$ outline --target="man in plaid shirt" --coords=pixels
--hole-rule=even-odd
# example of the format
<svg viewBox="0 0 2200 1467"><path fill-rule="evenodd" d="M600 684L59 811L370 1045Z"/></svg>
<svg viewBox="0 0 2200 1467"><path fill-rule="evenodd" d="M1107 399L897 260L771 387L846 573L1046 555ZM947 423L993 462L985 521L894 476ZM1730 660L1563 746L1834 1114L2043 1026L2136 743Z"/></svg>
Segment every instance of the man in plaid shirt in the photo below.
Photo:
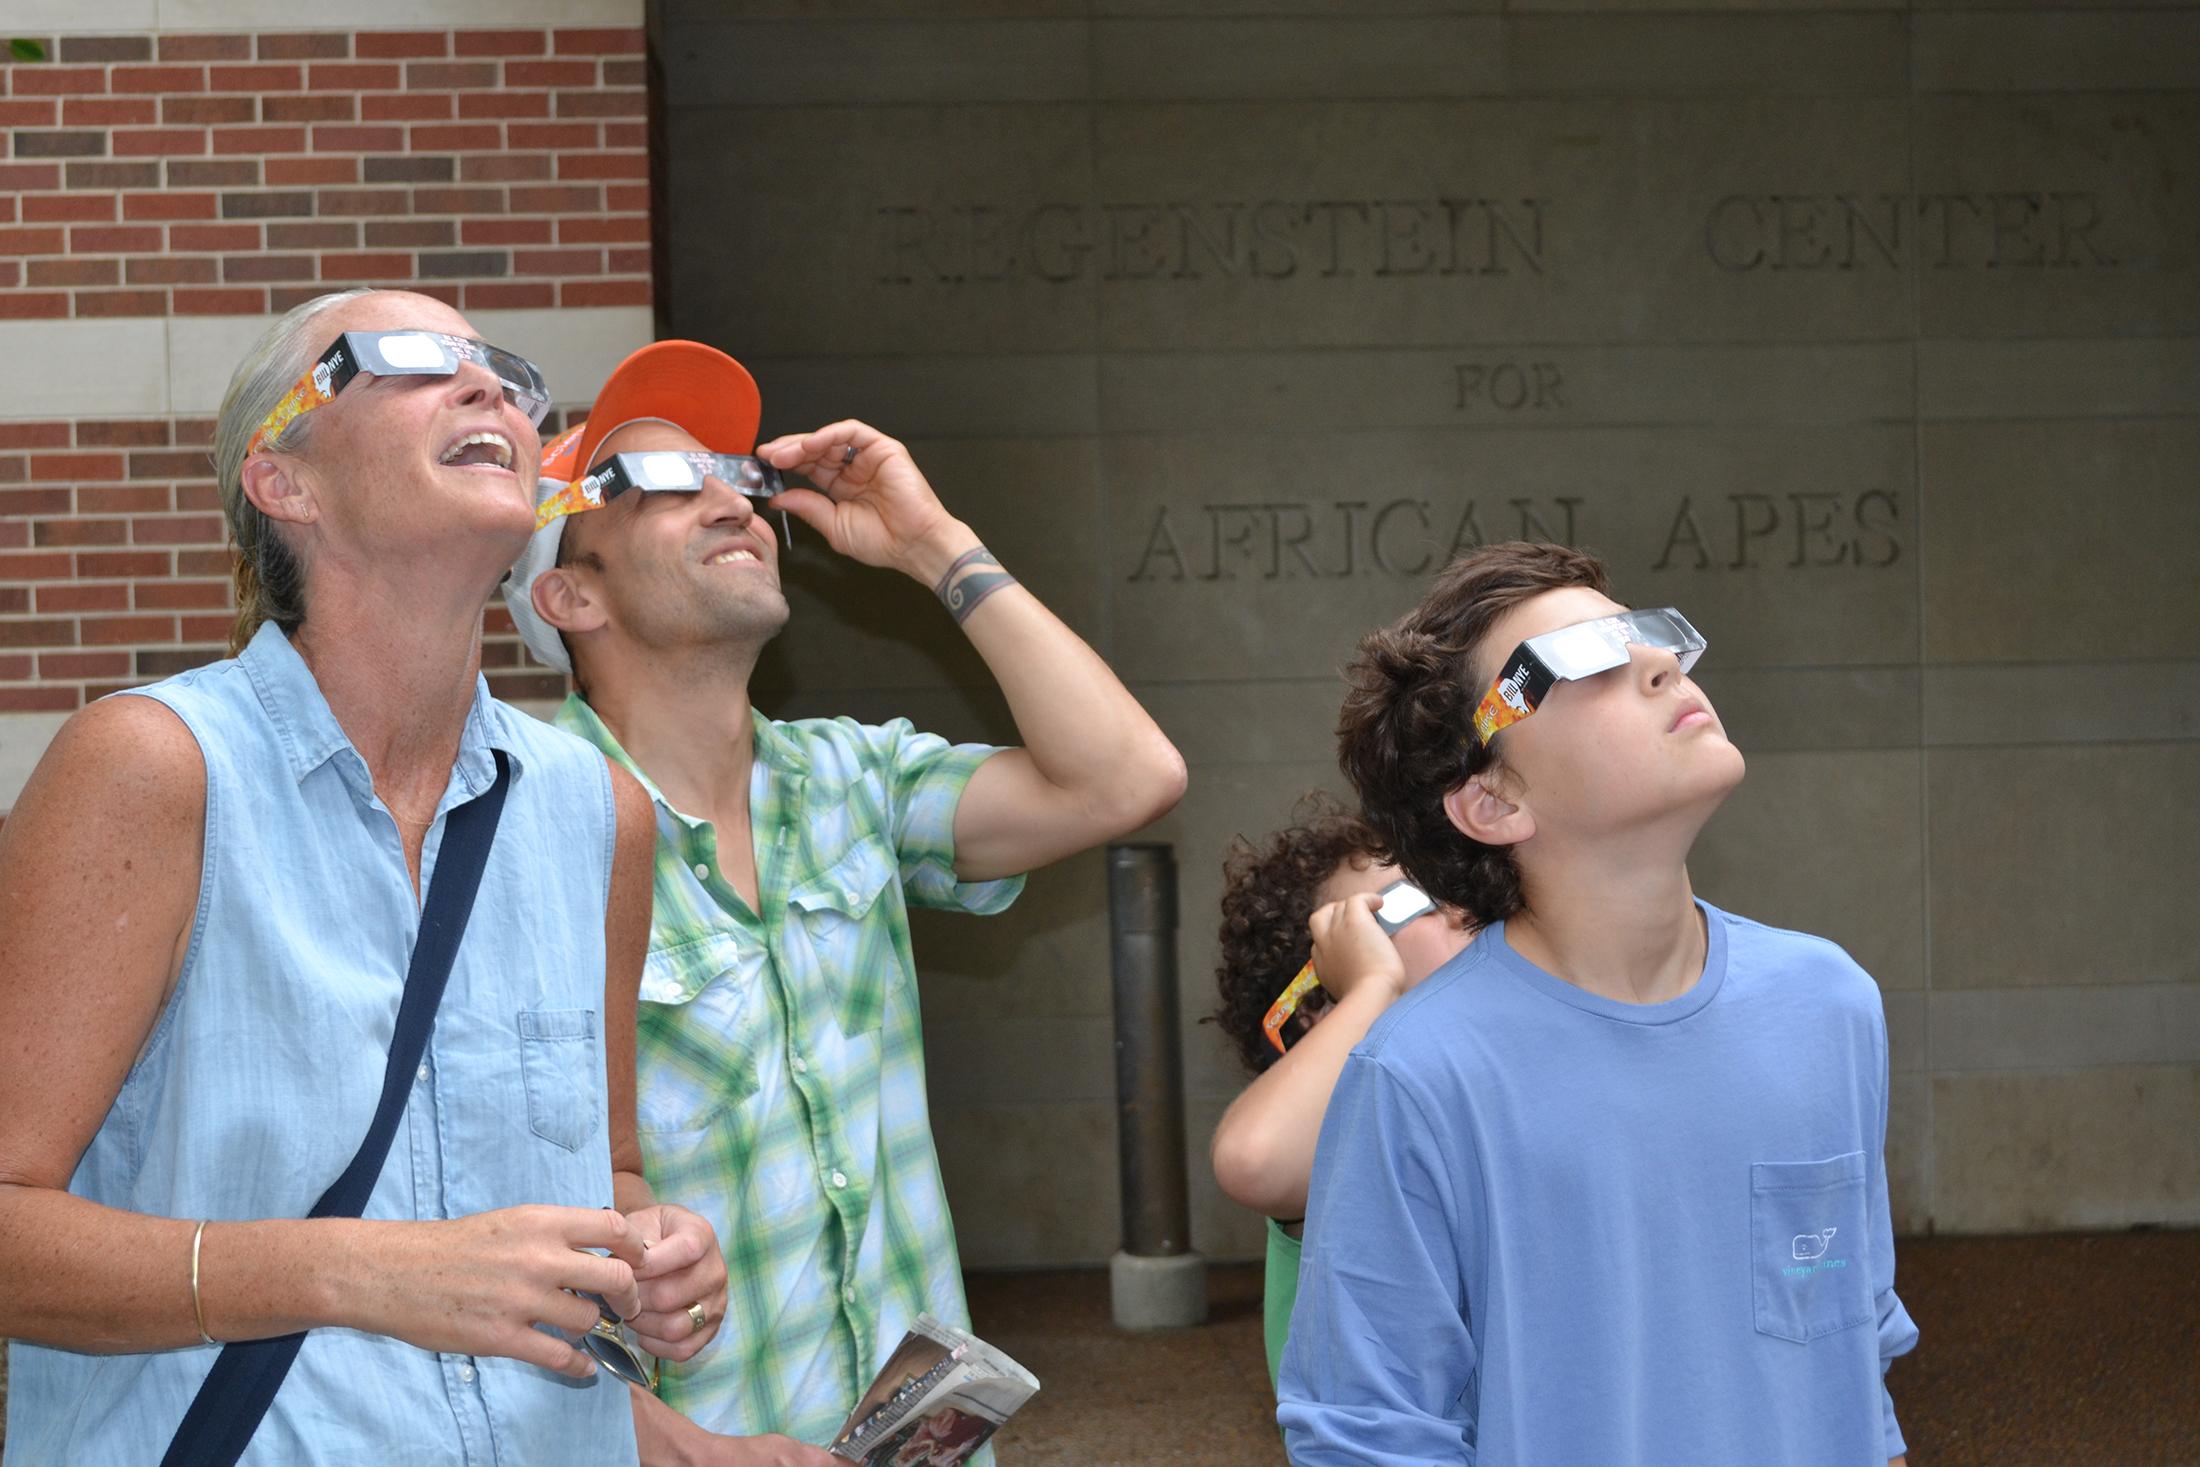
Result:
<svg viewBox="0 0 2200 1467"><path fill-rule="evenodd" d="M1174 806L1186 778L1178 752L1102 661L1007 572L940 502L902 444L854 420L753 446L761 409L753 380L732 358L694 342L661 342L635 353L607 381L585 425L545 448L543 525L503 590L529 650L579 684L556 718L634 774L654 799L659 829L652 939L640 990L638 1110L646 1173L657 1190L708 1217L727 1251L730 1314L716 1340L690 1362L666 1364L658 1392L670 1411L640 1411L644 1460L824 1465L824 1444L919 1312L967 1325L957 1252L929 1125L908 906L996 913L1021 891L1022 873L1139 828ZM773 722L752 709L747 684L762 648L788 621L759 464L686 458L700 486L664 492L678 474L630 454L751 454L817 485L771 498L839 554L931 585L997 680L1026 746L951 745L900 720L875 728L844 719Z"/></svg>

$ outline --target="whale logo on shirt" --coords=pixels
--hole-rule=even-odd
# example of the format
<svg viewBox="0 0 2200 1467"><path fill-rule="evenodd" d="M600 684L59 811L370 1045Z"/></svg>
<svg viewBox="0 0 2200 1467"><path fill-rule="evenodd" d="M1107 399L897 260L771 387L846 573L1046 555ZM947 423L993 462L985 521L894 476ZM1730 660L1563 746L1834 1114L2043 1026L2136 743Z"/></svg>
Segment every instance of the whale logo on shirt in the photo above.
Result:
<svg viewBox="0 0 2200 1467"><path fill-rule="evenodd" d="M1801 1234L1794 1237L1791 1244L1791 1256L1798 1261L1814 1261L1824 1256L1838 1229L1830 1227L1818 1232Z"/></svg>

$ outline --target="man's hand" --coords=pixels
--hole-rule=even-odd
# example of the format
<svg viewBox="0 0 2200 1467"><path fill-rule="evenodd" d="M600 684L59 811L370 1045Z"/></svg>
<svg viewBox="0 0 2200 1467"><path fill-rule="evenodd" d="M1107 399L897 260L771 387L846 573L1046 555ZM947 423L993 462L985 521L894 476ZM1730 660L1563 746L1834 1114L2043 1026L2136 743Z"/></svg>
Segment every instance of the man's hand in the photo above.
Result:
<svg viewBox="0 0 2200 1467"><path fill-rule="evenodd" d="M713 1436L695 1449L694 1461L709 1467L846 1467L842 1460L821 1449L778 1434L752 1437Z"/></svg>
<svg viewBox="0 0 2200 1467"><path fill-rule="evenodd" d="M1339 1002L1365 985L1382 995L1386 1004L1403 993L1406 986L1403 960L1395 945L1373 917L1382 902L1379 893L1364 893L1322 906L1312 914L1309 925L1313 940L1313 963L1323 989Z"/></svg>
<svg viewBox="0 0 2200 1467"><path fill-rule="evenodd" d="M746 1437L722 1436L709 1432L646 1391L629 1386L639 1455L643 1467L840 1467L841 1460L822 1450L781 1435Z"/></svg>
<svg viewBox="0 0 2200 1467"><path fill-rule="evenodd" d="M818 490L790 489L771 500L772 507L785 510L821 535L834 551L867 565L900 570L930 587L944 574L954 557L978 543L977 536L948 513L902 443L859 421L844 420L807 434L781 436L758 446L756 455L785 472L798 473L818 486Z"/></svg>
<svg viewBox="0 0 2200 1467"><path fill-rule="evenodd" d="M1002 568L989 557L981 562L992 593L955 608L958 623L1000 686L1025 747L996 754L979 766L954 809L954 875L966 883L1018 875L1141 827L1172 808L1185 788L1185 761L1103 661L1025 587L992 578ZM845 420L809 433L779 437L759 445L755 453L782 471L804 475L820 489L788 489L772 500L823 537L834 551L868 565L896 569L936 591L957 559L982 548L976 532L944 508L902 444L861 422Z"/></svg>
<svg viewBox="0 0 2200 1467"><path fill-rule="evenodd" d="M642 1311L627 1320L645 1351L662 1359L685 1361L697 1354L723 1324L727 1305L727 1270L712 1226L700 1216L672 1204L654 1204L627 1215L636 1236L647 1243L642 1263L634 1269ZM702 1305L705 1323L698 1327L688 1309L697 1303Z"/></svg>

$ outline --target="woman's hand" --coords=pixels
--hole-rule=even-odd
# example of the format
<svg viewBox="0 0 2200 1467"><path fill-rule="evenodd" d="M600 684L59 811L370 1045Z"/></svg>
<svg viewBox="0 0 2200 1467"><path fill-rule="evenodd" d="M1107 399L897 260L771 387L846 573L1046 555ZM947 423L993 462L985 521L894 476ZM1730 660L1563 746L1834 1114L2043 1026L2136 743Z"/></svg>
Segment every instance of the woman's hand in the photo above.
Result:
<svg viewBox="0 0 2200 1467"><path fill-rule="evenodd" d="M502 1209L445 1222L369 1223L361 1244L363 1276L348 1280L339 1322L439 1352L509 1357L583 1379L597 1369L589 1353L535 1327L544 1324L570 1338L586 1333L598 1318L597 1305L581 1293L599 1294L620 1316L632 1318L643 1309L635 1274L645 1259L639 1230L612 1209L537 1206ZM220 1337L218 1313L209 1309L210 1328Z"/></svg>

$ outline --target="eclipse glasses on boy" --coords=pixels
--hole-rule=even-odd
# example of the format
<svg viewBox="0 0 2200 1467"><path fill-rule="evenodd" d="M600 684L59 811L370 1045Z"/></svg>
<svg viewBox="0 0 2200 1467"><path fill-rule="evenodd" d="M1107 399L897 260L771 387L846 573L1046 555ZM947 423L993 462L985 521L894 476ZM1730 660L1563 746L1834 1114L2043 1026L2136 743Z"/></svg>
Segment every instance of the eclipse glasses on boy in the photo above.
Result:
<svg viewBox="0 0 2200 1467"><path fill-rule="evenodd" d="M1380 904L1374 913L1377 924L1387 936L1393 936L1407 924L1435 909L1435 904L1425 893L1408 881L1398 880L1379 889ZM1286 1051L1282 1032L1285 1024L1321 983L1310 958L1279 995L1263 1018L1262 1028L1270 1044L1280 1053Z"/></svg>
<svg viewBox="0 0 2200 1467"><path fill-rule="evenodd" d="M1691 670L1707 646L1704 637L1676 610L1671 607L1627 612L1582 622L1525 640L1511 653L1474 713L1474 729L1479 742L1486 747L1497 732L1532 715L1557 682L1582 680L1629 663L1629 646L1641 646L1674 653L1684 674Z"/></svg>
<svg viewBox="0 0 2200 1467"><path fill-rule="evenodd" d="M471 338L430 331L342 332L265 418L247 448L247 456L273 444L295 418L331 402L356 376L452 376L465 361L482 364L498 377L505 399L521 409L538 428L550 407L550 396L543 376L533 364L515 354Z"/></svg>
<svg viewBox="0 0 2200 1467"><path fill-rule="evenodd" d="M786 489L780 470L754 455L721 454L704 451L652 450L615 454L544 501L538 509L537 530L562 516L603 507L631 489L646 492L695 492L701 490L706 478L716 478L741 495L763 504ZM786 533L785 517L782 513L782 540Z"/></svg>

